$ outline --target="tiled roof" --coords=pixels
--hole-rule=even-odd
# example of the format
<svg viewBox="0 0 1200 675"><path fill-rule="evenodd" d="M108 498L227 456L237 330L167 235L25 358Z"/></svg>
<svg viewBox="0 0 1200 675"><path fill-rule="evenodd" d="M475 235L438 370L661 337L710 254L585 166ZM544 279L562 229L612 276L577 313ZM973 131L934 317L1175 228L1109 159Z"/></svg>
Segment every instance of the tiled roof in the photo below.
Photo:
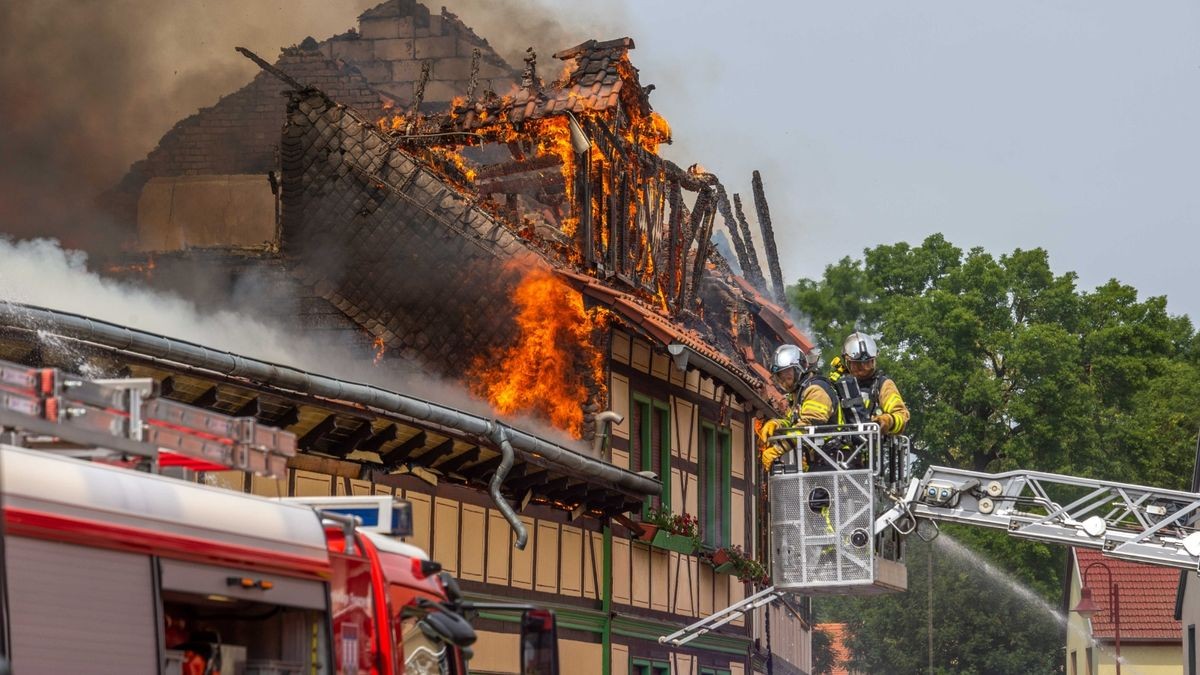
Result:
<svg viewBox="0 0 1200 675"><path fill-rule="evenodd" d="M716 349L695 330L687 328L670 320L634 296L614 288L593 277L560 268L556 272L567 280L584 295L606 306L630 325L664 346L679 342L726 372L722 373L710 373L726 384L733 384L732 379L736 378L744 391L752 392L753 396L776 407L780 402L771 397L775 392L764 385L771 380L756 375L727 355Z"/></svg>
<svg viewBox="0 0 1200 675"><path fill-rule="evenodd" d="M846 646L847 633L845 624L839 623L824 623L816 625L815 629L828 635L830 647L833 656L831 669L828 675L849 675L850 672L844 664L849 661L850 653Z"/></svg>
<svg viewBox="0 0 1200 675"><path fill-rule="evenodd" d="M1100 562L1111 572L1112 582L1119 588L1119 605L1122 640L1177 641L1181 640L1181 623L1174 619L1176 593L1180 576L1175 568L1143 564L1105 557L1098 550L1074 548L1075 564L1073 574L1078 580L1080 572L1093 563ZM1111 609L1107 573L1097 565L1087 572L1087 580L1092 590L1092 599L1101 608L1091 619L1093 636L1102 639L1114 639L1115 625Z"/></svg>
<svg viewBox="0 0 1200 675"><path fill-rule="evenodd" d="M512 337L511 304L507 299L528 267L546 264L523 241L423 166L419 159L388 143L374 124L317 92L294 93L280 153L282 168L284 252L297 263L296 274L321 296L405 358L414 358L438 368L442 374L458 377L471 363L463 355L484 352L508 344Z"/></svg>
<svg viewBox="0 0 1200 675"><path fill-rule="evenodd" d="M567 111L578 113L586 111L600 112L614 108L624 99L630 104L639 106L641 114L649 114L650 110L645 92L641 88L636 69L628 62L627 51L634 48L633 39L626 37L602 42L591 40L566 50L556 53L555 57L568 62L565 79L539 91L532 88L521 88L513 96L486 102L478 102L468 105L455 120L455 127L461 129L474 129L497 117L506 116L514 123Z"/></svg>

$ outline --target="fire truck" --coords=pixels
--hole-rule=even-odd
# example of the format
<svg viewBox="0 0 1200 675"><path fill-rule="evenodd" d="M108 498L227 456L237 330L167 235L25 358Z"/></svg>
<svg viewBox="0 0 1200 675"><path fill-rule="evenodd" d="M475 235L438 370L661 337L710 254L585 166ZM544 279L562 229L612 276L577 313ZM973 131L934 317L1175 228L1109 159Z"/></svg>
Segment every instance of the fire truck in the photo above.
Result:
<svg viewBox="0 0 1200 675"><path fill-rule="evenodd" d="M274 675L380 675L465 673L476 636L467 618L479 609L521 612L521 664L541 674L558 672L554 614L525 605L474 604L463 599L455 580L419 548L402 541L412 533L411 505L389 496L267 499L158 474L234 468L277 476L296 449L292 434L255 425L254 418L234 418L161 399L149 380L93 380L52 369L32 369L0 361L0 490L4 516L0 539L0 657L8 657L14 673L158 673Z"/></svg>
<svg viewBox="0 0 1200 675"><path fill-rule="evenodd" d="M810 595L865 595L904 591L908 587L903 555L906 537L914 534L927 541L937 536L940 521L1004 530L1014 537L1100 550L1107 557L1193 570L1200 570L1200 494L1020 469L996 474L931 465L921 478L908 475L913 464L908 437L882 437L877 425L870 423L836 427L802 427L778 430L768 441L789 448L767 477L770 520L768 537L773 585L659 640L663 644L682 645L750 611L791 593Z"/></svg>

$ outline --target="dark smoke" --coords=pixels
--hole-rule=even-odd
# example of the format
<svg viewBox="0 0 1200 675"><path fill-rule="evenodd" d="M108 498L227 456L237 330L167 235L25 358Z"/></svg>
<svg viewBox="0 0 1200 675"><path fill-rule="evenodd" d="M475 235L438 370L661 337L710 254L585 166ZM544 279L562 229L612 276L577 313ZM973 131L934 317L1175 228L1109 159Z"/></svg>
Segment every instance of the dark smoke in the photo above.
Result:
<svg viewBox="0 0 1200 675"><path fill-rule="evenodd" d="M567 2L551 0L445 0L446 9L457 15L481 37L487 39L494 49L514 67L521 68L526 49L533 46L538 56L539 75L548 83L561 74L562 63L552 58L553 53L576 45L588 39L607 40L627 36L628 27L632 22L628 20L626 2ZM438 8L431 2L428 6L436 12Z"/></svg>
<svg viewBox="0 0 1200 675"><path fill-rule="evenodd" d="M244 3L239 0L197 0L189 2L163 2L159 0L23 0L0 3L0 216L0 231L19 237L56 236L69 246L97 251L119 246L130 234L109 224L95 201L121 178L132 162L146 156L158 139L177 121L248 82L258 69L233 51L234 45L245 44L272 58L282 46L296 44L309 34L323 38L353 26L359 13L374 4L368 0L292 0L276 3Z"/></svg>

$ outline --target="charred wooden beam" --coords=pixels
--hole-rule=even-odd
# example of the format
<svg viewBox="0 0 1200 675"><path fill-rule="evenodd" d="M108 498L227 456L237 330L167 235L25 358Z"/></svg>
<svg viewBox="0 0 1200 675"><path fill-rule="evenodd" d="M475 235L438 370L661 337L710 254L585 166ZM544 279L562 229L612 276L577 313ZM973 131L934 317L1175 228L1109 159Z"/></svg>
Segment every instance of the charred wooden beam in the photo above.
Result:
<svg viewBox="0 0 1200 675"><path fill-rule="evenodd" d="M762 272L752 234L742 206L740 195L735 193L733 197L734 205L739 228L740 228L747 254L748 267L743 270L748 281L763 294L767 293L766 282Z"/></svg>
<svg viewBox="0 0 1200 675"><path fill-rule="evenodd" d="M557 155L549 154L544 156L530 159L507 162L481 167L477 173L476 179L477 183L491 179L515 174L519 174L542 170L552 170L561 177L561 171L562 161Z"/></svg>
<svg viewBox="0 0 1200 675"><path fill-rule="evenodd" d="M745 246L739 231L739 227L732 210L731 204L726 190L723 184L717 182L715 186L716 192L717 205L732 241L738 261L738 263L744 274L748 274L749 263Z"/></svg>
<svg viewBox="0 0 1200 675"><path fill-rule="evenodd" d="M477 461L480 455L480 447L474 446L456 456L450 458L433 467L444 474L456 473L462 467L467 464Z"/></svg>
<svg viewBox="0 0 1200 675"><path fill-rule="evenodd" d="M299 423L299 410L298 406L290 405L279 414L273 418L265 421L269 425L285 429Z"/></svg>
<svg viewBox="0 0 1200 675"><path fill-rule="evenodd" d="M473 103L475 99L475 93L477 86L479 67L481 55L481 50L476 46L472 51L472 56L469 79L466 94L467 103Z"/></svg>
<svg viewBox="0 0 1200 675"><path fill-rule="evenodd" d="M159 383L159 392L162 397L171 398L176 389L174 376L165 376Z"/></svg>
<svg viewBox="0 0 1200 675"><path fill-rule="evenodd" d="M261 413L260 397L254 396L232 413L234 417L258 417Z"/></svg>
<svg viewBox="0 0 1200 675"><path fill-rule="evenodd" d="M371 435L372 431L372 420L365 420L334 447L331 449L331 453L341 457L345 457L360 447L361 443Z"/></svg>
<svg viewBox="0 0 1200 675"><path fill-rule="evenodd" d="M381 455L381 461L389 471L394 469L400 465L403 461L413 450L424 447L427 440L427 436L426 432L422 431L416 434L412 437L398 444L394 447Z"/></svg>
<svg viewBox="0 0 1200 675"><path fill-rule="evenodd" d="M550 474L548 470L541 470L534 473L515 479L510 476L506 481L504 485L504 489L510 490L512 494L523 496L527 490L534 486L546 481Z"/></svg>
<svg viewBox="0 0 1200 675"><path fill-rule="evenodd" d="M428 60L423 60L422 62L420 75L414 91L414 97L405 133L407 136L413 134L425 93L425 89L427 85L431 72L432 61Z"/></svg>
<svg viewBox="0 0 1200 675"><path fill-rule="evenodd" d="M419 463L427 467L431 467L441 459L453 452L454 446L454 439L447 439L413 459L414 462Z"/></svg>
<svg viewBox="0 0 1200 675"><path fill-rule="evenodd" d="M244 56L252 61L262 69L279 79L298 91L304 90L307 87L286 73L266 61L253 52L243 47L236 47L235 49Z"/></svg>
<svg viewBox="0 0 1200 675"><path fill-rule="evenodd" d="M212 408L218 401L218 388L214 385L207 389L190 402L190 405L203 408Z"/></svg>
<svg viewBox="0 0 1200 675"><path fill-rule="evenodd" d="M331 432L336 427L336 414L329 414L320 422L313 427L301 437L297 441L297 446L302 449L312 449L316 443Z"/></svg>
<svg viewBox="0 0 1200 675"><path fill-rule="evenodd" d="M481 483L486 483L488 479L497 469L503 458L501 455L472 466L466 475L469 480Z"/></svg>
<svg viewBox="0 0 1200 675"><path fill-rule="evenodd" d="M386 443L396 439L397 425L390 424L385 426L375 433L369 438L359 444L359 449L367 451L376 452Z"/></svg>
<svg viewBox="0 0 1200 675"><path fill-rule="evenodd" d="M678 181L671 181L669 191L670 215L668 225L667 245L668 249L667 281L664 295L673 301L675 297L680 254L679 247L680 232L684 209L681 189Z"/></svg>
<svg viewBox="0 0 1200 675"><path fill-rule="evenodd" d="M788 305L772 223L759 170L754 170L752 176L752 188L760 226L763 236L765 250L777 302L786 309Z"/></svg>
<svg viewBox="0 0 1200 675"><path fill-rule="evenodd" d="M710 249L712 232L716 209L710 206L706 211L706 215L701 230L697 238L697 248L690 286L690 291L693 297L698 297L700 284ZM688 308L688 305L681 304L681 308Z"/></svg>
<svg viewBox="0 0 1200 675"><path fill-rule="evenodd" d="M694 294L694 287L689 288L689 278L687 274L687 254L691 246L693 239L698 239L712 209L712 191L706 188L698 193L689 222L680 247L680 279L676 305L681 310L689 308L690 295ZM706 253L706 246L701 242L697 250L694 264L703 265L704 258L700 256Z"/></svg>
<svg viewBox="0 0 1200 675"><path fill-rule="evenodd" d="M536 488L537 493L551 497L554 497L569 487L572 481L571 477L564 476L548 481Z"/></svg>

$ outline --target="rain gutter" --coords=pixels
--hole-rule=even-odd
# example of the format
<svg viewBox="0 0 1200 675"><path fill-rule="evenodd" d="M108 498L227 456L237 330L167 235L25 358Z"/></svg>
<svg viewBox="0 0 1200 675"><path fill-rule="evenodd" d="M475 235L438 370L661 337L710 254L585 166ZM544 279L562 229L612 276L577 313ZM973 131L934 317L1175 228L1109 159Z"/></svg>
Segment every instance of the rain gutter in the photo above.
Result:
<svg viewBox="0 0 1200 675"><path fill-rule="evenodd" d="M428 401L369 385L342 380L199 345L75 314L22 304L0 302L0 324L92 343L113 349L193 367L282 389L337 401L353 403L387 413L393 413L455 429L480 438L491 438L498 428L502 429L513 449L527 462L568 475L581 481L638 496L659 495L663 487L660 481L622 469L492 420Z"/></svg>

